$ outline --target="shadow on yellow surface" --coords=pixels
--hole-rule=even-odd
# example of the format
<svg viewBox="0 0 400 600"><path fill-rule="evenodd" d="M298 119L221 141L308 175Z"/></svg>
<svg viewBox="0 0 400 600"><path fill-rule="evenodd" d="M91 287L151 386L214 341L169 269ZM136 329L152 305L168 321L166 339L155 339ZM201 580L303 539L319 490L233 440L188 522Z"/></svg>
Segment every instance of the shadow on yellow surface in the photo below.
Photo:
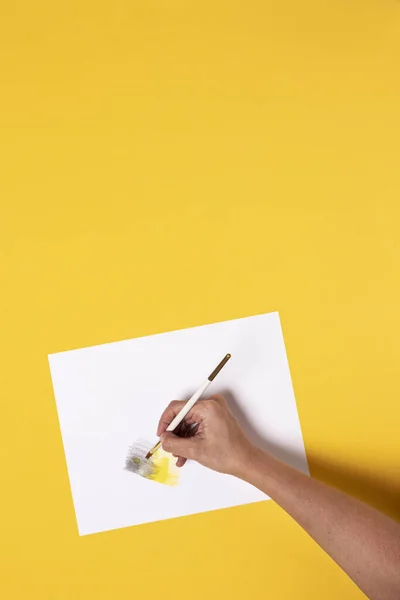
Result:
<svg viewBox="0 0 400 600"><path fill-rule="evenodd" d="M391 517L400 521L400 478L388 480L384 479L376 472L359 469L354 464L341 464L322 459L321 456L312 455L308 457L311 475L316 478L367 503Z"/></svg>
<svg viewBox="0 0 400 600"><path fill-rule="evenodd" d="M400 477L393 477L389 480L384 478L372 468L368 470L350 462L346 464L342 462L323 457L323 449L317 452L306 453L311 476L367 503L391 517L400 521ZM301 469L301 458L283 446L278 445L270 441L267 431L260 431L255 423L251 421L231 390L224 390L223 394L227 399L232 411L241 424L247 435L252 439L255 444L295 467Z"/></svg>

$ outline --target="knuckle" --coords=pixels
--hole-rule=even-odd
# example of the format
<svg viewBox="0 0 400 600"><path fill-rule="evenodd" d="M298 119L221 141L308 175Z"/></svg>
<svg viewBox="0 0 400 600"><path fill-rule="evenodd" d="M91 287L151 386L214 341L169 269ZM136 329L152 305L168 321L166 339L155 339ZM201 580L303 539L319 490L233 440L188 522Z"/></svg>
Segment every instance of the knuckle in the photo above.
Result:
<svg viewBox="0 0 400 600"><path fill-rule="evenodd" d="M217 403L221 405L225 405L226 403L226 401L223 395L221 394L215 394L213 397L213 398Z"/></svg>
<svg viewBox="0 0 400 600"><path fill-rule="evenodd" d="M182 402L178 400L175 400L171 401L168 408L173 410L175 412L180 409Z"/></svg>
<svg viewBox="0 0 400 600"><path fill-rule="evenodd" d="M204 408L206 412L205 414L215 414L215 413L218 409L218 403L213 398L207 399L209 400L204 401Z"/></svg>
<svg viewBox="0 0 400 600"><path fill-rule="evenodd" d="M163 436L162 439L162 446L164 450L169 451L171 448L171 441L169 437L167 436Z"/></svg>

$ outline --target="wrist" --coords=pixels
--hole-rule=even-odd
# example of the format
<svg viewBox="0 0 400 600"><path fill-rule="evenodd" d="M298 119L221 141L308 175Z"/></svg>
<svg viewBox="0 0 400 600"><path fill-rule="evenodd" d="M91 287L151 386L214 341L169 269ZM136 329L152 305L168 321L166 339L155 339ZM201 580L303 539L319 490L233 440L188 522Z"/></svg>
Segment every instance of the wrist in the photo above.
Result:
<svg viewBox="0 0 400 600"><path fill-rule="evenodd" d="M264 464L268 454L258 447L250 443L242 451L238 460L235 466L235 471L231 474L243 480L253 484L253 481L256 477L257 473L263 470L261 465Z"/></svg>

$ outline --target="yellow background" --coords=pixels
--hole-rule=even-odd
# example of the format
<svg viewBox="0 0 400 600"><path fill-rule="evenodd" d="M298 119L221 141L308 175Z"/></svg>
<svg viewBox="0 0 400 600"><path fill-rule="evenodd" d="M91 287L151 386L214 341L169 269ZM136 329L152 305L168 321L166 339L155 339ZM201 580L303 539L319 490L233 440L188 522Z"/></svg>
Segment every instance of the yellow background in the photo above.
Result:
<svg viewBox="0 0 400 600"><path fill-rule="evenodd" d="M5 599L56 600L156 598L355 599L364 597L323 552L272 502L242 507L79 538L77 530L47 360L47 353L276 310L280 311L311 473L367 500L393 516L400 516L399 288L400 242L400 4L394 0L275 1L71 0L65 1L1 2L0 35L1 356L0 477L1 484L0 595Z"/></svg>

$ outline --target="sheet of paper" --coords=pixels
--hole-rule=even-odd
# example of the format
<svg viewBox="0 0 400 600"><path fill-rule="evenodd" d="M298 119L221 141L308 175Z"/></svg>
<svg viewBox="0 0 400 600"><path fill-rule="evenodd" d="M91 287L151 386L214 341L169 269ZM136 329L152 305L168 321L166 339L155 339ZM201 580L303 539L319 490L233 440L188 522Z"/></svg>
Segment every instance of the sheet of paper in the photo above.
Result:
<svg viewBox="0 0 400 600"><path fill-rule="evenodd" d="M306 473L308 469L298 416L278 313L261 315L50 355L49 360L60 424L79 532L82 535L265 500L266 496L251 486L230 476L216 473L190 461L180 471L177 485L169 486L143 478L124 469L129 446L139 438L156 442L156 427L162 411L172 399L188 399L227 352L232 353L232 358L209 389L210 394L223 392L243 426L255 441Z"/></svg>

